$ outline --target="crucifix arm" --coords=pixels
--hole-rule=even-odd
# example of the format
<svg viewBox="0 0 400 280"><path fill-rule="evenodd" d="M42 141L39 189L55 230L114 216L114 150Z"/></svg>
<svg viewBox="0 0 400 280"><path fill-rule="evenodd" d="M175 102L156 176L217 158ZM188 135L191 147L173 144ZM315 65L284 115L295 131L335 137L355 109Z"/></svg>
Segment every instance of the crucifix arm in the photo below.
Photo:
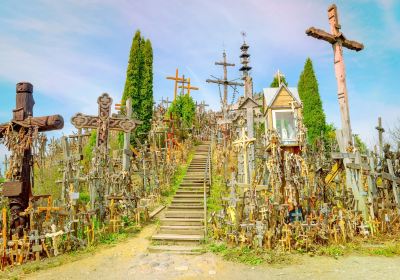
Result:
<svg viewBox="0 0 400 280"><path fill-rule="evenodd" d="M243 83L235 82L224 80L219 80L207 79L206 82L208 83L223 84L235 86L244 86L244 84Z"/></svg>
<svg viewBox="0 0 400 280"><path fill-rule="evenodd" d="M317 39L321 39L330 43L333 44L337 43L338 39L338 38L327 32L323 30L312 27L308 29L307 28L306 33L307 35L313 37ZM364 45L358 42L349 40L344 37L342 33L340 37L342 42L342 46L343 46L349 49L357 51L361 51L364 47Z"/></svg>
<svg viewBox="0 0 400 280"><path fill-rule="evenodd" d="M30 127L38 127L38 132L42 132L61 129L64 127L64 121L62 116L60 115L50 115L52 116L36 117L30 117L24 120L19 121L13 120L12 121L12 125L29 128ZM4 124L0 125L0 139L4 133L4 132L9 126L9 124Z"/></svg>
<svg viewBox="0 0 400 280"><path fill-rule="evenodd" d="M215 65L230 66L235 66L235 64L233 63L217 62L215 62Z"/></svg>
<svg viewBox="0 0 400 280"><path fill-rule="evenodd" d="M358 42L345 39L344 41L343 39L342 45L347 48L353 50L357 51L357 52L362 50L364 49L364 45L363 44Z"/></svg>
<svg viewBox="0 0 400 280"><path fill-rule="evenodd" d="M77 128L97 128L98 126L98 124L99 118L94 116L85 115L81 113L78 113L71 118L71 123Z"/></svg>
<svg viewBox="0 0 400 280"><path fill-rule="evenodd" d="M307 28L306 33L307 35L313 37L317 39L321 39L333 44L337 42L336 38L331 34L323 30L312 27L308 29Z"/></svg>

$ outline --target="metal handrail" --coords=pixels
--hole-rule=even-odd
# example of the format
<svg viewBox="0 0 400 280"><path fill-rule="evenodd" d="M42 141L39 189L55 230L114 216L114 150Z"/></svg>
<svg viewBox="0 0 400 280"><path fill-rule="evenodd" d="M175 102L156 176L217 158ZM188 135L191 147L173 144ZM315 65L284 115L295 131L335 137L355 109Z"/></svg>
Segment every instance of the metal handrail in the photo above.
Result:
<svg viewBox="0 0 400 280"><path fill-rule="evenodd" d="M206 188L208 183L211 187L211 175L210 171L211 159L211 144L208 149L207 157L206 166L204 173L203 187L204 203L203 201L204 215L204 235L206 239L207 233L207 193Z"/></svg>

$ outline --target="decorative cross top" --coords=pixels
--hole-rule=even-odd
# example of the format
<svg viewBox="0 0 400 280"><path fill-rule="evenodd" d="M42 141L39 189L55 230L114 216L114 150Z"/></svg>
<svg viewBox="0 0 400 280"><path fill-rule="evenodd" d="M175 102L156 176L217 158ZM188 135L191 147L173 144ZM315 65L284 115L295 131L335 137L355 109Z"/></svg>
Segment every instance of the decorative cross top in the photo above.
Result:
<svg viewBox="0 0 400 280"><path fill-rule="evenodd" d="M335 70L338 88L338 97L340 108L343 134L343 138L345 145L351 144L352 138L348 102L348 98L345 75L345 66L343 56L343 47L345 47L352 50L359 51L364 48L363 44L354 41L348 40L340 30L341 26L339 23L338 14L336 5L331 5L328 10L328 15L331 31L331 33L312 27L306 30L306 34L315 38L329 42L333 46Z"/></svg>
<svg viewBox="0 0 400 280"><path fill-rule="evenodd" d="M72 117L71 121L73 125L77 128L90 128L97 129L97 147L103 145L107 146L109 131L110 130L129 132L135 129L136 125L141 123L140 121L131 119L126 117L122 118L116 118L110 117L112 101L112 99L107 93L103 93L98 99L97 103L99 104L98 116L85 115L81 113L78 113Z"/></svg>

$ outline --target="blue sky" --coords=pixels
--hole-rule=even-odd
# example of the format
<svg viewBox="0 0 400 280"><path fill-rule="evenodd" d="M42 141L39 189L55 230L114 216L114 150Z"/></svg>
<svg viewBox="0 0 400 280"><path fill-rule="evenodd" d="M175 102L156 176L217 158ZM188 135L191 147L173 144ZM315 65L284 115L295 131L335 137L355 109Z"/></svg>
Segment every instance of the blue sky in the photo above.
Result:
<svg viewBox="0 0 400 280"><path fill-rule="evenodd" d="M320 87L320 92L328 121L340 126L340 118L336 92L336 83L333 67L332 48L326 43L306 36L305 31L308 27L313 26L328 30L327 7L333 2L338 5L342 30L348 38L364 43L366 49L358 53L346 50L345 55L352 127L369 145L373 145L377 139L375 128L378 116L382 116L384 125L389 128L400 118L398 82L400 70L400 1L388 0L321 1L301 0L216 0L212 1L202 0L184 1L180 0L114 1L97 0L35 1L28 0L12 1L2 0L0 9L0 122L8 121L14 108L15 84L20 81L29 81L33 83L36 103L34 111L35 116L57 113L62 114L66 121L64 133L69 133L72 128L69 119L76 112L97 113L96 97L107 91L116 101L121 100L129 51L134 32L139 28L145 37L151 39L154 51L154 92L156 100L173 96L173 83L164 78L179 68L181 73L191 77L192 84L200 87L201 91L192 93L197 100L206 100L214 110L219 107L218 87L205 83L210 74L220 76L222 72L213 62L220 59L223 49L227 50L228 59L238 65L239 48L242 41L241 31L245 31L250 48L252 72L255 91L260 91L270 83L278 68L285 74L290 86L296 86L306 57L312 58ZM228 72L231 78L239 77L238 66ZM0 147L0 159L4 151L4 147Z"/></svg>

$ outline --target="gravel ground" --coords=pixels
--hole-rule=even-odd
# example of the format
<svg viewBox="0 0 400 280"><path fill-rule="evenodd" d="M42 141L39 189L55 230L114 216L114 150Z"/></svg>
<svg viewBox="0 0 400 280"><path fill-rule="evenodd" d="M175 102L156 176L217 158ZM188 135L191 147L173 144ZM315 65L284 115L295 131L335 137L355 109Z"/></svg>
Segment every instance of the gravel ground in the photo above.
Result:
<svg viewBox="0 0 400 280"><path fill-rule="evenodd" d="M163 253L148 253L149 238L155 230L155 226L148 226L136 237L114 247L101 250L86 258L54 268L30 274L23 279L58 279L138 279L142 280L171 279L241 279L330 279L400 279L400 258L352 256L336 259L328 257L313 257L303 256L292 265L278 266L264 265L254 267L225 261L220 257L210 253L199 255L178 255Z"/></svg>

